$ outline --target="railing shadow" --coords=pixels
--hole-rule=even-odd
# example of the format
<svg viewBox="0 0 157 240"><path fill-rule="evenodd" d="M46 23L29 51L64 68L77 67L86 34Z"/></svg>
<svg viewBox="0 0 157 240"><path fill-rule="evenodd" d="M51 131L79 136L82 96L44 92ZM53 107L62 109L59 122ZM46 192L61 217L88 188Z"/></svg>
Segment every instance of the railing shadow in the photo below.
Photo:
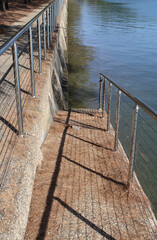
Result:
<svg viewBox="0 0 157 240"><path fill-rule="evenodd" d="M81 126L81 127L91 129L96 130L107 131L103 128L100 128L89 124L85 124L77 121L76 120L72 120L70 121L78 124Z"/></svg>
<svg viewBox="0 0 157 240"><path fill-rule="evenodd" d="M1 116L0 117L0 121L2 121L5 125L6 123L7 127L9 127L14 133L18 135L19 133L19 131L11 124L5 119Z"/></svg>
<svg viewBox="0 0 157 240"><path fill-rule="evenodd" d="M31 95L31 93L26 90L25 90L21 88L20 87L20 91L28 95ZM9 81L5 79L4 82L5 82L15 88L15 84L10 82L11 81Z"/></svg>
<svg viewBox="0 0 157 240"><path fill-rule="evenodd" d="M97 112L97 110L93 109L92 113L91 111L90 113L87 109L87 111L80 109L81 110L77 109L79 110L72 109L72 112L84 114L91 116L96 116L93 114Z"/></svg>
<svg viewBox="0 0 157 240"><path fill-rule="evenodd" d="M78 137L79 136L75 136L73 135L68 133L67 135L68 135L77 139L84 142L88 143L97 147L103 148L110 151L113 151L113 149L105 147L99 144L94 143L90 141L86 140L83 139Z"/></svg>
<svg viewBox="0 0 157 240"><path fill-rule="evenodd" d="M75 122L73 123L78 124L79 127L86 128L90 129L104 131L108 131L106 129L93 126L89 124L87 124L77 121L71 119L71 122ZM62 121L59 120L56 122L60 123L64 123ZM69 127L72 127L72 125L69 125Z"/></svg>
<svg viewBox="0 0 157 240"><path fill-rule="evenodd" d="M122 182L120 182L112 178L104 176L103 174L93 170L81 164L74 161L63 155L64 158L70 162L79 166L80 167L81 167L86 170L99 176L102 177L102 178L112 182L116 184L120 185L124 187L127 186Z"/></svg>
<svg viewBox="0 0 157 240"><path fill-rule="evenodd" d="M68 125L70 117L71 112L69 109L68 114L66 121L66 126L63 133L58 154L54 171L51 181L47 197L46 202L46 206L44 212L42 216L42 221L41 219L40 227L37 238L35 239L39 240L43 240L45 237L46 232L48 224L50 214L54 198L54 193L56 186L57 180L60 170L62 156L63 152L64 144L65 141L68 128Z"/></svg>
<svg viewBox="0 0 157 240"><path fill-rule="evenodd" d="M15 26L8 26L1 24L0 23L0 28L3 29L4 29L0 38L0 46L2 45L7 41L13 36L20 30L22 26L19 25Z"/></svg>
<svg viewBox="0 0 157 240"><path fill-rule="evenodd" d="M97 232L104 237L109 240L117 240L114 238L110 235L101 229L92 222L90 221L79 213L72 208L60 199L56 197L53 198L57 201L70 212L75 216L85 223L86 224Z"/></svg>

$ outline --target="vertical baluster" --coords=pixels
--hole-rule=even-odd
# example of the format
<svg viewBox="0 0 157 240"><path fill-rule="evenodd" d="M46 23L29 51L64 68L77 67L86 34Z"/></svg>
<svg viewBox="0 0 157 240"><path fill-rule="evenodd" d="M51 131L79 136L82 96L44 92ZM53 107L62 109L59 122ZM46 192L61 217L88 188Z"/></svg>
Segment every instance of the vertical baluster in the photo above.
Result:
<svg viewBox="0 0 157 240"><path fill-rule="evenodd" d="M131 182L133 175L134 166L135 150L136 138L137 126L138 114L139 106L137 105L135 105L133 112L132 130L131 139L130 155L129 159L129 163L128 178L127 186L130 187Z"/></svg>
<svg viewBox="0 0 157 240"><path fill-rule="evenodd" d="M17 113L18 125L19 135L20 133L23 137L23 124L22 111L21 100L20 83L19 72L18 55L18 49L15 41L12 48L13 59L14 73L15 88L16 102Z"/></svg>
<svg viewBox="0 0 157 240"><path fill-rule="evenodd" d="M49 21L50 35L50 43L52 39L52 23L51 10L51 5L49 8Z"/></svg>
<svg viewBox="0 0 157 240"><path fill-rule="evenodd" d="M56 1L56 16L57 16L56 20L58 20L58 2L60 1ZM56 24L57 26L57 21Z"/></svg>
<svg viewBox="0 0 157 240"><path fill-rule="evenodd" d="M54 32L53 27L53 4L51 4L51 26L52 38L53 36L53 30Z"/></svg>
<svg viewBox="0 0 157 240"><path fill-rule="evenodd" d="M111 91L112 83L109 83L109 89L108 102L108 106L107 119L107 131L111 130L110 129L110 114L111 100Z"/></svg>
<svg viewBox="0 0 157 240"><path fill-rule="evenodd" d="M57 23L57 19L56 6L56 0L55 2L55 6L54 4L55 8L54 7L55 11L55 30L56 28Z"/></svg>
<svg viewBox="0 0 157 240"><path fill-rule="evenodd" d="M40 20L39 17L37 21L38 23L38 48L39 62L39 72L42 73L42 62L41 47L41 31Z"/></svg>
<svg viewBox="0 0 157 240"><path fill-rule="evenodd" d="M99 109L101 109L101 105L102 93L102 75L100 74L99 87Z"/></svg>
<svg viewBox="0 0 157 240"><path fill-rule="evenodd" d="M56 26L57 24L57 0L55 2L55 9L56 21Z"/></svg>
<svg viewBox="0 0 157 240"><path fill-rule="evenodd" d="M28 32L29 36L29 49L30 61L30 65L31 81L31 92L33 97L35 97L35 86L34 71L34 64L33 49L33 40L32 33L32 29L30 26L29 30L29 34Z"/></svg>
<svg viewBox="0 0 157 240"><path fill-rule="evenodd" d="M118 135L119 125L120 111L120 104L121 92L122 91L118 90L117 97L117 103L116 116L115 131L115 136L114 147L114 151L117 151L118 145Z"/></svg>
<svg viewBox="0 0 157 240"><path fill-rule="evenodd" d="M102 109L102 117L104 117L105 113L105 86L106 80L104 77L103 86L103 96Z"/></svg>
<svg viewBox="0 0 157 240"><path fill-rule="evenodd" d="M55 3L53 1L53 33L55 30Z"/></svg>
<svg viewBox="0 0 157 240"><path fill-rule="evenodd" d="M49 33L49 19L48 8L46 11L47 27L47 44L48 48L50 48L50 44Z"/></svg>
<svg viewBox="0 0 157 240"><path fill-rule="evenodd" d="M47 60L46 47L46 31L45 18L45 13L43 13L42 17L43 21L43 25L44 39L44 60Z"/></svg>
<svg viewBox="0 0 157 240"><path fill-rule="evenodd" d="M59 16L59 7L60 1L57 1L57 19Z"/></svg>

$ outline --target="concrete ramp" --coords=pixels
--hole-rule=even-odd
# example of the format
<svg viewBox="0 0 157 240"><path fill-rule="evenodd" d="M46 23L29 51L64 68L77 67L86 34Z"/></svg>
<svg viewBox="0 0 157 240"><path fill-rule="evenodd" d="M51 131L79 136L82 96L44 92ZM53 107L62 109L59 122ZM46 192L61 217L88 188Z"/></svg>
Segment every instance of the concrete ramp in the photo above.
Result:
<svg viewBox="0 0 157 240"><path fill-rule="evenodd" d="M60 111L57 115L54 123L51 127L45 142L42 147L43 157L43 163L40 170L37 172L34 187L29 219L25 236L25 240L32 239L91 239L95 240L102 239L108 239L115 240L123 239L142 240L157 239L156 222L149 201L135 178L129 191L126 186L128 164L121 145L117 152L112 151L113 145L114 131L106 132L106 121L101 117L101 113L96 110L86 110L76 109L71 111Z"/></svg>

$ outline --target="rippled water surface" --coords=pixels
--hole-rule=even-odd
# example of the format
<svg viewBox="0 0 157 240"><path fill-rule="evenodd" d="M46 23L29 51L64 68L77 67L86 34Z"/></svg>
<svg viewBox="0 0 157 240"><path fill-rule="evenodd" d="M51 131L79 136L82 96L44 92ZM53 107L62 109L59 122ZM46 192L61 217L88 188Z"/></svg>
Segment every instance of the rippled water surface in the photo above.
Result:
<svg viewBox="0 0 157 240"><path fill-rule="evenodd" d="M135 95L157 111L157 0L114 0L69 0L68 34L69 48L69 78L70 100L70 107L98 107L98 90L99 72L103 73L124 88ZM157 216L157 178L156 174L157 164L157 133L156 122L140 111L137 138L135 157L136 160L135 165L136 172L147 195L152 202L153 208ZM127 155L129 156L132 119L132 109L133 105L122 95L121 117L120 122L119 137ZM113 94L111 106L113 114L112 117L112 125L114 125L115 117L115 97L113 88Z"/></svg>
<svg viewBox="0 0 157 240"><path fill-rule="evenodd" d="M88 52L88 57L84 59L85 63L84 68L86 75L81 77L88 82L97 82L99 77L99 72L103 73L134 94L154 108L157 109L157 0L117 0L113 1L97 0L90 0L84 1L70 0L69 7L73 12L73 23L69 22L69 31L75 34L75 38L79 38L79 44L86 48L81 51L87 54ZM93 94L97 95L97 89ZM73 58L78 58L78 54L77 55Z"/></svg>

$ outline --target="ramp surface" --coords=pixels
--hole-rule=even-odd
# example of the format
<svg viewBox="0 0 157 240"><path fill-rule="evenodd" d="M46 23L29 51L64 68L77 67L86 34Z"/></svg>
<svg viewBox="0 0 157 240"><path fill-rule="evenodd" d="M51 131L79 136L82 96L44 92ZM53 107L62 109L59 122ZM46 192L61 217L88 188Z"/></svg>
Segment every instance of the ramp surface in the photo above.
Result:
<svg viewBox="0 0 157 240"><path fill-rule="evenodd" d="M129 192L126 187L128 163L121 146L116 153L112 151L113 147L114 131L106 132L106 123L98 111L80 110L76 109L68 112L59 112L42 148L44 160L41 168L37 173L34 188L28 224L25 239L91 239L96 240L100 239L123 240L129 239L140 240L156 239L156 221L151 210L149 201L138 184L135 178Z"/></svg>

